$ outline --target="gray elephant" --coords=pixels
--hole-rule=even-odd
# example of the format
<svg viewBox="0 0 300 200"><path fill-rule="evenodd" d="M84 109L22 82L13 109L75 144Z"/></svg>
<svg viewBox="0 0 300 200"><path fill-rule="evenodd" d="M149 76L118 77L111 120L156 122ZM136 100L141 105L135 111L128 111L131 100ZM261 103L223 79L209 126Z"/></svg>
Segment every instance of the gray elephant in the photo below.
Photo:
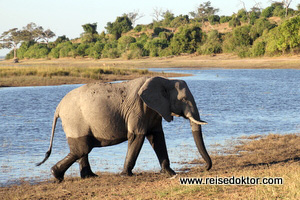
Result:
<svg viewBox="0 0 300 200"><path fill-rule="evenodd" d="M193 97L186 83L181 80L171 80L160 77L147 78L143 77L126 82L110 84L100 83L94 83L85 85L71 91L60 102L55 111L49 148L43 161L37 164L38 166L45 162L50 156L57 119L60 117L62 121L62 125L66 135L70 150L69 154L51 168L51 172L58 181L63 181L65 171L75 162L78 161L80 166L80 174L82 178L96 176L92 171L88 159L88 153L95 147L103 147L118 144L128 140L128 149L123 170L121 174L131 176L139 153L146 137L157 155L162 171L173 177L176 173L171 169L166 146L162 124L162 117L168 122L173 121L173 116L183 117L190 120L190 124L196 145L200 153L206 162L206 169L209 170L212 165L211 159L206 150L202 136L201 125L207 122L201 121L197 107Z"/></svg>

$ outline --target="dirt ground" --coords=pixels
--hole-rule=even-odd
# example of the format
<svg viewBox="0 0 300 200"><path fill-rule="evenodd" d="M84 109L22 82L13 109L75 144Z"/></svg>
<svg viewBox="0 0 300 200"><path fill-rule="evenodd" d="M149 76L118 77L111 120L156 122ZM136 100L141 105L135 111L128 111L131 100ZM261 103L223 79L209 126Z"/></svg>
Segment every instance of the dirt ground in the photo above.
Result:
<svg viewBox="0 0 300 200"><path fill-rule="evenodd" d="M183 172L179 173L177 177L170 179L164 174L157 172L142 172L130 177L123 177L118 174L113 174L97 172L98 178L82 179L78 177L68 177L61 183L56 183L53 179L33 185L25 182L20 185L14 185L0 188L0 199L109 199L300 199L300 134L294 134L280 135L272 134L266 136L261 136L257 135L249 137L240 138L225 145L222 152L209 152L212 156L213 166L210 171L204 171L202 159L191 161L195 166L187 169ZM187 177L207 178L234 177L242 177L259 178L260 180L264 177L271 178L282 178L283 184L271 185L258 184L254 185L220 185L216 184L196 185L180 185L179 178Z"/></svg>

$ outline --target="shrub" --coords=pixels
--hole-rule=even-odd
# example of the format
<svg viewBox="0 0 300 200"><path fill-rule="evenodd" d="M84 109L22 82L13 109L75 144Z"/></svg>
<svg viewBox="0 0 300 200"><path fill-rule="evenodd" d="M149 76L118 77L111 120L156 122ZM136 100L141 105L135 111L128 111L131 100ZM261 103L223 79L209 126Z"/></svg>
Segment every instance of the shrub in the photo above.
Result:
<svg viewBox="0 0 300 200"><path fill-rule="evenodd" d="M256 40L252 46L251 49L251 56L257 57L258 56L263 56L265 53L265 49L266 43L264 41L260 40Z"/></svg>
<svg viewBox="0 0 300 200"><path fill-rule="evenodd" d="M48 49L46 44L41 44L37 43L33 45L28 48L28 50L24 53L24 57L29 58L46 58L48 56L49 50L50 49Z"/></svg>
<svg viewBox="0 0 300 200"><path fill-rule="evenodd" d="M88 54L87 50L89 47L89 45L84 43L81 43L81 45L80 43L76 49L77 55L81 56L82 57L89 55Z"/></svg>
<svg viewBox="0 0 300 200"><path fill-rule="evenodd" d="M231 19L231 17L229 16L221 16L220 19L220 23L225 23L230 21Z"/></svg>
<svg viewBox="0 0 300 200"><path fill-rule="evenodd" d="M241 25L241 23L239 19L235 17L231 17L233 18L229 21L229 27L236 27Z"/></svg>
<svg viewBox="0 0 300 200"><path fill-rule="evenodd" d="M123 36L119 38L118 41L118 48L120 51L124 51L129 49L130 45L131 44L136 42L136 39L134 37L128 36Z"/></svg>
<svg viewBox="0 0 300 200"><path fill-rule="evenodd" d="M222 51L222 45L218 31L214 30L207 34L207 38L204 43L204 44L200 46L197 52L200 54L210 54L221 53Z"/></svg>
<svg viewBox="0 0 300 200"><path fill-rule="evenodd" d="M211 22L209 23L213 25L221 23L220 22L220 17L217 15L211 15L208 17L208 21Z"/></svg>
<svg viewBox="0 0 300 200"><path fill-rule="evenodd" d="M171 40L170 45L174 54L178 55L181 53L194 53L197 49L197 48L202 41L203 34L201 29L197 26L191 26L193 27L187 26L182 26L184 27L180 27L178 31Z"/></svg>

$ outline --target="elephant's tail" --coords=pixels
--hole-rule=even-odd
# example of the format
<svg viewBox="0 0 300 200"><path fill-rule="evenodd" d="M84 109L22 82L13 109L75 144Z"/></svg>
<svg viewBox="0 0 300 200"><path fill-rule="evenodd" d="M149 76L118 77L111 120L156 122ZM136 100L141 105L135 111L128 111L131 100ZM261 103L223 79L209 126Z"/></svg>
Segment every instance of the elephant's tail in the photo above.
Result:
<svg viewBox="0 0 300 200"><path fill-rule="evenodd" d="M45 162L50 156L52 149L53 142L55 129L56 127L57 120L59 117L58 111L59 109L57 108L55 113L54 116L52 127L52 131L50 141L50 145L47 152L46 151L45 157L42 162L36 164L36 166L39 166Z"/></svg>

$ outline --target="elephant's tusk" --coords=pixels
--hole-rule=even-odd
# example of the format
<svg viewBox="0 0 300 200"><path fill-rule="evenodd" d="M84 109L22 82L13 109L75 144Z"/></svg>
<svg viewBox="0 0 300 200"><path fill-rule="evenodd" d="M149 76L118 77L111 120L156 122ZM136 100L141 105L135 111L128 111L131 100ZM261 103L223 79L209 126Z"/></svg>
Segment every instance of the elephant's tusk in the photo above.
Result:
<svg viewBox="0 0 300 200"><path fill-rule="evenodd" d="M195 120L193 117L189 117L189 120L196 124L201 125L205 125L208 123L206 122L201 120L199 121Z"/></svg>

